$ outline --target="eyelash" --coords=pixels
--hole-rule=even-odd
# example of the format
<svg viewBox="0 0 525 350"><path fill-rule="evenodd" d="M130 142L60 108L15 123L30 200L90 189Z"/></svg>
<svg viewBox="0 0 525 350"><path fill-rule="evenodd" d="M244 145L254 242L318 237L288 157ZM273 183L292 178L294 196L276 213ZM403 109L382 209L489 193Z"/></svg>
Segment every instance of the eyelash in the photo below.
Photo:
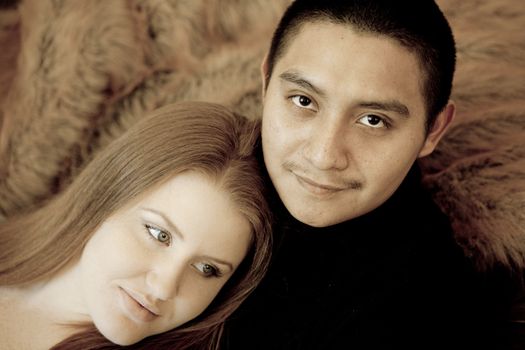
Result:
<svg viewBox="0 0 525 350"><path fill-rule="evenodd" d="M315 106L315 103L312 98L302 94L296 94L294 95L288 96L288 100L296 107L300 109L308 110L312 111L315 109L311 106ZM309 102L309 107L300 105L299 101L298 103L294 102L295 97L296 98L300 98L302 97L308 99L310 103Z"/></svg>
<svg viewBox="0 0 525 350"><path fill-rule="evenodd" d="M213 265L208 263L198 263L209 267L213 270L208 274L207 274L199 269L195 264L194 266L205 278L220 277L222 276L222 271L221 273L220 269Z"/></svg>
<svg viewBox="0 0 525 350"><path fill-rule="evenodd" d="M144 224L144 226L149 237L155 241L155 242L169 246L171 243L171 236L169 233L162 229L152 225L148 224ZM168 241L164 242L158 239L157 237L162 233L167 235L168 237ZM159 232L156 238L152 232L152 230L159 231Z"/></svg>
<svg viewBox="0 0 525 350"><path fill-rule="evenodd" d="M169 246L171 243L171 235L164 230L149 224L144 224L148 237L157 243ZM212 264L206 263L200 263L193 265L205 278L217 277L221 277L223 275L221 270L217 267ZM162 232L167 235L169 239L169 243L163 242L153 235L152 230L159 231L159 236ZM206 272L202 271L195 265L201 264L208 267L213 270L208 274Z"/></svg>
<svg viewBox="0 0 525 350"><path fill-rule="evenodd" d="M364 124L363 125L373 129L388 129L392 126L391 125L386 118L375 114L369 113L370 114L366 114L359 118L359 120L364 119L362 118L370 117L370 116L379 118L384 125L383 127L375 127Z"/></svg>
<svg viewBox="0 0 525 350"><path fill-rule="evenodd" d="M288 96L288 101L289 99L294 106L295 107L304 110L312 111L315 109L304 106L303 106L298 102L294 102L294 99L303 97L309 100L309 106L314 105L315 105L315 102L309 97L305 95L301 94L296 94L294 95ZM363 116L358 119L360 120L365 117L370 116L374 116L380 119L384 125L384 127L380 127L374 128L375 127L369 125L363 124L364 125L372 129L378 129L376 130L384 129L388 129L392 126L391 125L386 118L375 114L367 114Z"/></svg>

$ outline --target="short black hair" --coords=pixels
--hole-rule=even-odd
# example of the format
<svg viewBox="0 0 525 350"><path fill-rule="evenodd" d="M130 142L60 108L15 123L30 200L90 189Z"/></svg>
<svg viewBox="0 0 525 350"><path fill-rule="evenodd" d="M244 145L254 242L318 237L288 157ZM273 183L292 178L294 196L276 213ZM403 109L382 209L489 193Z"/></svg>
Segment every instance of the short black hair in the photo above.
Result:
<svg viewBox="0 0 525 350"><path fill-rule="evenodd" d="M275 64L283 55L290 42L299 32L303 24L312 22L327 21L332 23L348 25L358 32L379 34L394 39L417 56L424 74L423 93L426 105L427 123L427 132L437 116L447 104L451 93L453 77L455 69L456 53L455 43L452 31L448 22L436 3L432 0L295 0L288 8L281 19L274 33L267 60L268 66L268 74L265 78L267 86Z"/></svg>

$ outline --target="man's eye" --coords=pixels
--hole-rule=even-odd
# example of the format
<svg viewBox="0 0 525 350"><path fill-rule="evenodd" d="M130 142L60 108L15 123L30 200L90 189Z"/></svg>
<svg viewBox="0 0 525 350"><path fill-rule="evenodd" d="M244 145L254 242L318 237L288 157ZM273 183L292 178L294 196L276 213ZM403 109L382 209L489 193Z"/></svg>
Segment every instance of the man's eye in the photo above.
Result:
<svg viewBox="0 0 525 350"><path fill-rule="evenodd" d="M376 115L370 114L369 114L359 119L359 123L374 128L384 128L388 127L388 125L383 118Z"/></svg>
<svg viewBox="0 0 525 350"><path fill-rule="evenodd" d="M169 245L171 241L171 237L170 234L156 227L149 225L145 225L146 229L151 236L155 239L161 243L168 245Z"/></svg>
<svg viewBox="0 0 525 350"><path fill-rule="evenodd" d="M296 105L303 108L308 108L312 109L312 100L309 98L303 95L296 95L291 97L292 102Z"/></svg>
<svg viewBox="0 0 525 350"><path fill-rule="evenodd" d="M221 276L221 271L220 273L219 269L212 265L207 263L198 263L194 265L196 269L202 273L205 277L217 277Z"/></svg>

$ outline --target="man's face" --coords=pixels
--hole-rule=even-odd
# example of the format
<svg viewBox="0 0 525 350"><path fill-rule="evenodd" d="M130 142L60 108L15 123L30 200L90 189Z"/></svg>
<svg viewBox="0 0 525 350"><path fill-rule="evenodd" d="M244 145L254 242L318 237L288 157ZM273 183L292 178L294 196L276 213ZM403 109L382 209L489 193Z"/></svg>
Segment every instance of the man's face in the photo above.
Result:
<svg viewBox="0 0 525 350"><path fill-rule="evenodd" d="M362 215L376 208L388 199L398 187L417 158L431 152L432 145L426 144L425 125L425 107L422 91L423 76L416 56L392 39L367 33L354 32L350 26L325 22L316 22L303 25L300 31L289 43L282 57L276 62L265 93L262 132L263 151L266 167L282 201L295 218L311 226L322 227L342 222Z"/></svg>

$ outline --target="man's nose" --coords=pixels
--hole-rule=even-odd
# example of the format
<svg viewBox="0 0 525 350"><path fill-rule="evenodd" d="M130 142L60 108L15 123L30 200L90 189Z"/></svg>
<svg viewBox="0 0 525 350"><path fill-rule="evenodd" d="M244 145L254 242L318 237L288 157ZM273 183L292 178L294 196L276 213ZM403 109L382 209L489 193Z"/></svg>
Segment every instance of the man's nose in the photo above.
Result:
<svg viewBox="0 0 525 350"><path fill-rule="evenodd" d="M182 262L165 261L153 267L146 275L146 282L152 295L157 298L164 301L172 299L177 295L180 286L183 280L185 272L185 264Z"/></svg>
<svg viewBox="0 0 525 350"><path fill-rule="evenodd" d="M303 150L305 158L317 169L322 170L340 170L345 169L348 165L348 151L345 142L344 131L339 123L329 123L312 128L307 140L306 141L304 150Z"/></svg>

